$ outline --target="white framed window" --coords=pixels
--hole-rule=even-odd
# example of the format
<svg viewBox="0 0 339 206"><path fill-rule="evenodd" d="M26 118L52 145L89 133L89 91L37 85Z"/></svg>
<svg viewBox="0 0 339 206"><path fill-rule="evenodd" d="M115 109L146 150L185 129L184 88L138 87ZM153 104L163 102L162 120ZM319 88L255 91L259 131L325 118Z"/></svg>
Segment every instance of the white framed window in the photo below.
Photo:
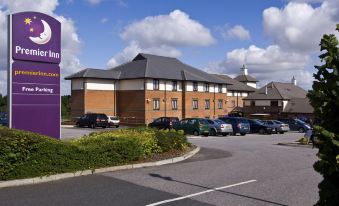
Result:
<svg viewBox="0 0 339 206"><path fill-rule="evenodd" d="M222 93L222 84L218 84L218 92L221 93Z"/></svg>
<svg viewBox="0 0 339 206"><path fill-rule="evenodd" d="M209 83L205 83L204 90L205 92L209 92Z"/></svg>
<svg viewBox="0 0 339 206"><path fill-rule="evenodd" d="M220 99L218 101L218 109L223 109L223 101L224 100Z"/></svg>
<svg viewBox="0 0 339 206"><path fill-rule="evenodd" d="M205 109L208 110L210 109L210 99L205 99Z"/></svg>
<svg viewBox="0 0 339 206"><path fill-rule="evenodd" d="M198 91L198 82L193 82L193 91Z"/></svg>
<svg viewBox="0 0 339 206"><path fill-rule="evenodd" d="M160 110L160 99L153 99L153 110Z"/></svg>
<svg viewBox="0 0 339 206"><path fill-rule="evenodd" d="M178 88L177 83L177 81L172 81L172 88L173 86L172 90L175 91L177 91L177 86Z"/></svg>
<svg viewBox="0 0 339 206"><path fill-rule="evenodd" d="M192 102L192 107L194 110L198 109L198 100L197 99L193 99Z"/></svg>
<svg viewBox="0 0 339 206"><path fill-rule="evenodd" d="M153 90L159 90L159 80L157 79L153 79Z"/></svg>
<svg viewBox="0 0 339 206"><path fill-rule="evenodd" d="M171 102L172 110L177 110L178 108L178 104L177 106L178 100L176 99L172 99Z"/></svg>

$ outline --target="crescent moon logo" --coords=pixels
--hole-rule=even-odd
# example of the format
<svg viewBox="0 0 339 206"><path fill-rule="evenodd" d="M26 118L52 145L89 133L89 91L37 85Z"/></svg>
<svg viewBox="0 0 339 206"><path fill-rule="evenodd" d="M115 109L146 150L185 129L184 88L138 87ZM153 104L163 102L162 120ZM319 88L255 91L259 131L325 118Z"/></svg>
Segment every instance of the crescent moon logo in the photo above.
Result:
<svg viewBox="0 0 339 206"><path fill-rule="evenodd" d="M46 21L42 20L41 21L43 25L44 29L42 33L40 33L40 37L29 37L31 41L32 41L37 44L45 44L49 42L51 38L52 34L52 33L51 29L49 25Z"/></svg>

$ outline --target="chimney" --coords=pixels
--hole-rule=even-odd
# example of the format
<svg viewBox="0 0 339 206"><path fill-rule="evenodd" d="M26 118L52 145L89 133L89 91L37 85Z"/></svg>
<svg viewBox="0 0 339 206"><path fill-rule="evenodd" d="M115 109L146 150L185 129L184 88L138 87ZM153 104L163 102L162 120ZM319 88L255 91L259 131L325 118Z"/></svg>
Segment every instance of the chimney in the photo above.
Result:
<svg viewBox="0 0 339 206"><path fill-rule="evenodd" d="M296 86L297 84L297 82L294 76L293 75L291 82L292 84Z"/></svg>
<svg viewBox="0 0 339 206"><path fill-rule="evenodd" d="M240 68L241 73L244 75L248 75L248 70L244 64L243 67Z"/></svg>

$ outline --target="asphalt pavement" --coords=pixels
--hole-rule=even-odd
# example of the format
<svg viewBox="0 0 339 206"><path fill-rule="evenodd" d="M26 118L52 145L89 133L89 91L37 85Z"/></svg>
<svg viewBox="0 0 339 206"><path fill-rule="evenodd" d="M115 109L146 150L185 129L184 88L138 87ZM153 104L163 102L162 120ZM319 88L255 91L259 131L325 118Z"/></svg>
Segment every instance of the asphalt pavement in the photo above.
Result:
<svg viewBox="0 0 339 206"><path fill-rule="evenodd" d="M0 200L2 206L9 205L131 205L218 205L222 206L229 205L308 205L314 205L318 198L318 190L317 185L322 179L320 175L313 170L313 164L316 160L316 154L317 150L310 147L294 147L276 145L280 142L290 142L298 139L303 135L298 133L288 133L273 135L252 135L240 136L188 138L191 142L202 147L201 151L190 159L175 164L113 172L67 179L41 184L0 189Z"/></svg>

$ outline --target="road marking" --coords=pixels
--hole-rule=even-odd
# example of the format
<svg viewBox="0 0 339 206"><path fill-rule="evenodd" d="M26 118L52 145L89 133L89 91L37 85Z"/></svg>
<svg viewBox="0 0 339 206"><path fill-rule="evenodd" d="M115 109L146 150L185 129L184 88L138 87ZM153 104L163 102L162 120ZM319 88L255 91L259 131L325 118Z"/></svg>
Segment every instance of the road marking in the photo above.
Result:
<svg viewBox="0 0 339 206"><path fill-rule="evenodd" d="M146 205L147 206L154 206L163 204L180 200L193 197L196 196L211 192L217 191L229 188L246 184L254 182L256 182L256 180L249 180L247 181L246 181L230 185L220 187L211 189L196 193L180 197L166 200L150 204Z"/></svg>

